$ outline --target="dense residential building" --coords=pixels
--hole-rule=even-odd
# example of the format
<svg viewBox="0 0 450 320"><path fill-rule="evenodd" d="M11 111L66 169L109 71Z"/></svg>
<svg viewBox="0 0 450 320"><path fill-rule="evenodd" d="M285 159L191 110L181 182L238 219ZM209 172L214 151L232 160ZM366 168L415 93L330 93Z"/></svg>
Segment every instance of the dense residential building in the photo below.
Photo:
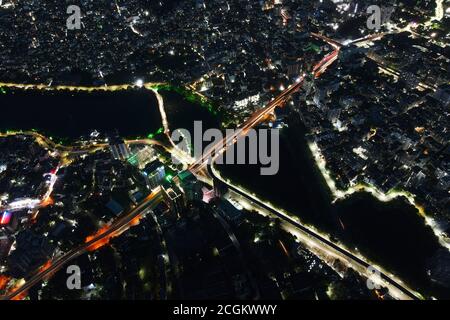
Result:
<svg viewBox="0 0 450 320"><path fill-rule="evenodd" d="M0 0L0 204L0 299L59 300L248 300L233 304L243 310L257 300L391 300L450 299L450 275L450 75L450 5L443 0L171 0L57 1L30 1ZM270 164L277 172L265 173ZM216 312L205 308L204 317Z"/></svg>

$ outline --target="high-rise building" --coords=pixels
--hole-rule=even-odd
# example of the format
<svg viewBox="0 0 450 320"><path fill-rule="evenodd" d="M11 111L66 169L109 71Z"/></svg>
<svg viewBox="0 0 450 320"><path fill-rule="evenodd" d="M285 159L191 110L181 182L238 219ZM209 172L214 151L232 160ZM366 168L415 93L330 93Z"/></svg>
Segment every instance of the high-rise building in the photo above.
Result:
<svg viewBox="0 0 450 320"><path fill-rule="evenodd" d="M179 180L187 201L191 202L196 201L202 201L203 197L202 184L198 180L190 171L186 170L187 171L180 172L178 175Z"/></svg>
<svg viewBox="0 0 450 320"><path fill-rule="evenodd" d="M185 206L185 200L183 194L180 190L176 190L176 191L172 188L167 188L169 189L162 188L163 192L163 195L164 199L169 207L172 214L177 215L177 216L181 214Z"/></svg>
<svg viewBox="0 0 450 320"><path fill-rule="evenodd" d="M144 167L145 178L148 186L153 189L160 185L161 181L165 178L165 170L164 165L158 160L156 160Z"/></svg>
<svg viewBox="0 0 450 320"><path fill-rule="evenodd" d="M128 147L125 143L123 139L117 136L113 136L115 137L110 138L109 143L111 152L115 160L126 160L130 157L130 153Z"/></svg>
<svg viewBox="0 0 450 320"><path fill-rule="evenodd" d="M128 160L132 165L136 166L141 170L145 168L145 166L155 158L155 153L153 149L149 146L145 146L145 147L134 153Z"/></svg>

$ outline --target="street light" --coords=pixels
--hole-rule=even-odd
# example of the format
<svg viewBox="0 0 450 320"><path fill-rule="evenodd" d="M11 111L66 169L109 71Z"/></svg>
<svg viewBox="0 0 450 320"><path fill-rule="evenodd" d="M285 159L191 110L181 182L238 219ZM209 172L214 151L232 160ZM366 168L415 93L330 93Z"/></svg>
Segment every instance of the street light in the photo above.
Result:
<svg viewBox="0 0 450 320"><path fill-rule="evenodd" d="M143 86L144 82L142 79L139 79L135 81L135 85L141 88Z"/></svg>

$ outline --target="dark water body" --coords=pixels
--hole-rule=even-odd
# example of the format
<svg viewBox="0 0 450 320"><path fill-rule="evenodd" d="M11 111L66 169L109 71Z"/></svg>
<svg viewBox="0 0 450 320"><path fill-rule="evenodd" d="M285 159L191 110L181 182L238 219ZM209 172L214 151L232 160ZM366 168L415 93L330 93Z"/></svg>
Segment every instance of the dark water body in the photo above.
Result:
<svg viewBox="0 0 450 320"><path fill-rule="evenodd" d="M219 166L222 173L237 183L257 193L261 198L266 199L296 215L304 222L315 226L359 251L371 260L391 271L420 292L426 294L431 292L437 296L442 292L433 287L426 275L426 262L440 246L431 229L426 226L423 218L419 216L416 209L400 198L387 203L380 202L369 193L357 193L346 199L333 204L331 194L320 172L315 165L315 162L305 140L305 129L297 116L290 116L289 129L284 129L280 143L280 168L278 174L271 176L260 176L259 166L245 165L225 165ZM339 219L343 222L345 229L341 226Z"/></svg>
<svg viewBox="0 0 450 320"><path fill-rule="evenodd" d="M156 131L161 126L161 122L156 99L152 92L141 90L109 92L57 92L30 90L25 91L21 90L12 91L7 89L7 94L0 95L0 102L2 113L0 120L0 130L25 130L34 129L40 132L62 138L76 139L93 131L94 129L104 133L116 130L123 136L143 136Z"/></svg>
<svg viewBox="0 0 450 320"><path fill-rule="evenodd" d="M169 127L172 132L177 129L186 129L193 134L194 124L195 121L201 121L203 129L205 130L209 128L220 128L220 117L214 114L206 107L199 104L188 101L185 97L174 91L169 91L163 90L159 93L163 96L166 114L169 122Z"/></svg>
<svg viewBox="0 0 450 320"><path fill-rule="evenodd" d="M162 126L161 118L156 98L152 92L146 89L110 92L72 92L5 89L7 94L0 94L0 105L2 112L0 119L0 131L15 130L36 130L46 135L52 136L68 142L89 134L94 130L104 133L117 131L122 137L145 137L158 131ZM201 106L187 101L180 94L173 92L164 92L163 96L167 102L167 112L170 125L175 128L189 128L193 126L193 119L202 120L211 126L217 122L214 116Z"/></svg>

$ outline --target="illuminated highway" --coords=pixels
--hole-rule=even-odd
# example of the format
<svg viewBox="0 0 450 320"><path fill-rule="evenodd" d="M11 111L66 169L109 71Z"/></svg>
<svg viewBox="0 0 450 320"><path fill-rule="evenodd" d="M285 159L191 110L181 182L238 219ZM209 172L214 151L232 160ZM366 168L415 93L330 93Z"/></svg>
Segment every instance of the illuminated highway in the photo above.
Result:
<svg viewBox="0 0 450 320"><path fill-rule="evenodd" d="M246 136L249 130L267 118L277 107L281 107L290 97L293 94L298 91L303 84L306 74L304 74L298 78L296 82L287 88L278 96L274 99L265 107L256 111L241 127L232 134L228 135L221 141L204 151L201 158L196 160L189 168L193 173L197 173L204 169L208 163L213 162L230 146L237 142L237 140ZM318 63L314 67L311 74L315 77L319 77L338 57L339 51L340 50L337 42L334 41L330 43L335 49L333 52L327 55ZM329 39L323 36L322 35L320 39Z"/></svg>
<svg viewBox="0 0 450 320"><path fill-rule="evenodd" d="M237 142L238 137L239 138L245 137L249 129L250 129L265 119L268 115L274 111L276 107L281 106L289 96L299 89L305 77L301 77L299 81L282 92L278 97L274 99L264 108L257 111L234 133L225 137L222 141L204 151L201 158L196 160L197 161L190 166L190 170L196 173L204 169L211 158L217 158L222 153L231 145Z"/></svg>
<svg viewBox="0 0 450 320"><path fill-rule="evenodd" d="M230 146L236 143L238 139L245 137L250 129L266 119L277 107L281 107L303 85L306 75L305 73L293 84L286 89L263 108L256 111L234 134L227 136L212 147L205 151L200 159L195 160L183 151L175 147L169 147L152 139L130 140L126 141L127 144L157 144L163 147L184 162L190 164L189 168L195 175L204 174L207 168L206 178L215 177L224 182L232 191L258 207L280 218L287 224L299 232L301 237L309 246L311 250L333 256L345 261L353 268L363 275L367 275L367 269L371 264L340 245L332 242L318 232L302 224L287 214L277 209L240 188L221 178L208 164L212 163ZM74 249L51 261L49 265L39 271L11 292L0 298L4 300L20 297L35 285L61 269L68 262L85 253L96 249L107 243L112 238L129 228L133 222L163 199L159 187L141 203L127 214L119 218L87 239L85 243ZM33 135L39 143L47 148L70 154L89 153L108 147L108 143L91 144L83 146L68 147L57 144L51 140L35 132L26 132L25 134ZM393 276L381 270L382 285L388 287L391 295L403 299L420 299L420 295L407 287ZM51 87L44 85L24 85L0 83L0 86L30 89L56 90L105 91L125 90L134 85L94 87L73 87L67 86ZM319 77L337 59L342 45L335 41L320 35L313 34L313 36L327 41L335 50L326 56L314 66L311 73L312 77ZM169 136L169 140L173 144L170 138L170 133L162 99L153 88L153 84L143 84L143 86L155 92L159 105L165 134ZM46 195L37 205L49 197L54 183L55 172L50 180L50 186ZM358 39L354 42L373 40L383 35L373 35L368 38Z"/></svg>
<svg viewBox="0 0 450 320"><path fill-rule="evenodd" d="M156 89L152 88L149 89L154 93L156 98L157 98L158 106L161 117L162 123L164 129L164 133L169 137L170 140L170 131L168 122L167 117L164 106L164 102L163 98Z"/></svg>
<svg viewBox="0 0 450 320"><path fill-rule="evenodd" d="M202 157L190 166L190 170L196 173L205 168L209 161L213 161L231 145L237 142L237 139L245 137L250 129L265 119L269 114L273 113L276 107L282 106L291 95L299 90L302 85L305 78L305 74L297 80L295 84L291 85L265 107L256 111L237 131L226 137L215 145L209 148L203 153ZM328 66L332 64L337 58L339 50L335 50L334 52L328 55L323 59L314 67L313 72L315 76L320 76Z"/></svg>
<svg viewBox="0 0 450 320"><path fill-rule="evenodd" d="M276 107L283 105L289 97L299 89L305 79L305 75L302 75L297 82L286 89L276 98L271 101L267 106L257 111L234 133L228 136L204 152L201 159L197 159L195 163L190 166L190 170L198 176L207 165L208 170L207 175L218 178L224 182L231 190L246 198L247 200L268 211L294 227L308 237L310 245L321 252L331 253L335 256L345 261L354 269L363 275L370 276L367 270L371 265L342 246L334 243L310 228L303 225L286 214L265 203L230 183L225 181L215 174L210 165L221 154L231 145L237 142L238 139L246 136L248 130L264 120L266 116L272 113ZM421 299L420 295L407 287L399 280L394 280L394 276L380 270L380 280L383 286L388 287L391 295L400 299ZM327 55L318 63L314 67L312 71L312 75L317 78L337 59L340 50L341 44L337 42L320 35L314 34L312 35L326 41L336 50ZM376 35L369 37L373 39L377 38L383 35Z"/></svg>
<svg viewBox="0 0 450 320"><path fill-rule="evenodd" d="M224 179L218 173L212 166L208 166L208 171L210 175L221 181L233 192L244 198L249 202L257 207L257 211L263 210L281 219L295 229L292 233L296 234L311 250L320 256L331 256L344 262L356 271L376 282L377 279L372 278L368 268L374 265L365 261L363 257L358 257L356 254L352 253L341 245L328 240L325 235L322 235L317 231L303 224L297 219L293 218L288 214L268 203L258 198L254 195ZM423 298L418 293L409 288L399 280L395 279L394 275L386 273L379 267L375 268L380 272L379 279L379 285L387 287L391 295L399 299L410 300L414 300Z"/></svg>
<svg viewBox="0 0 450 320"><path fill-rule="evenodd" d="M119 235L135 223L145 214L147 210L150 210L162 201L161 187L157 187L151 194L147 196L143 202L126 214L120 217L110 224L102 228L95 234L87 238L85 243L76 248L49 262L36 273L27 280L19 287L12 290L13 291L1 297L0 298L2 300L11 300L24 295L32 287L43 280L44 280L62 268L65 264L83 254L90 251L93 251L108 243L110 239Z"/></svg>

